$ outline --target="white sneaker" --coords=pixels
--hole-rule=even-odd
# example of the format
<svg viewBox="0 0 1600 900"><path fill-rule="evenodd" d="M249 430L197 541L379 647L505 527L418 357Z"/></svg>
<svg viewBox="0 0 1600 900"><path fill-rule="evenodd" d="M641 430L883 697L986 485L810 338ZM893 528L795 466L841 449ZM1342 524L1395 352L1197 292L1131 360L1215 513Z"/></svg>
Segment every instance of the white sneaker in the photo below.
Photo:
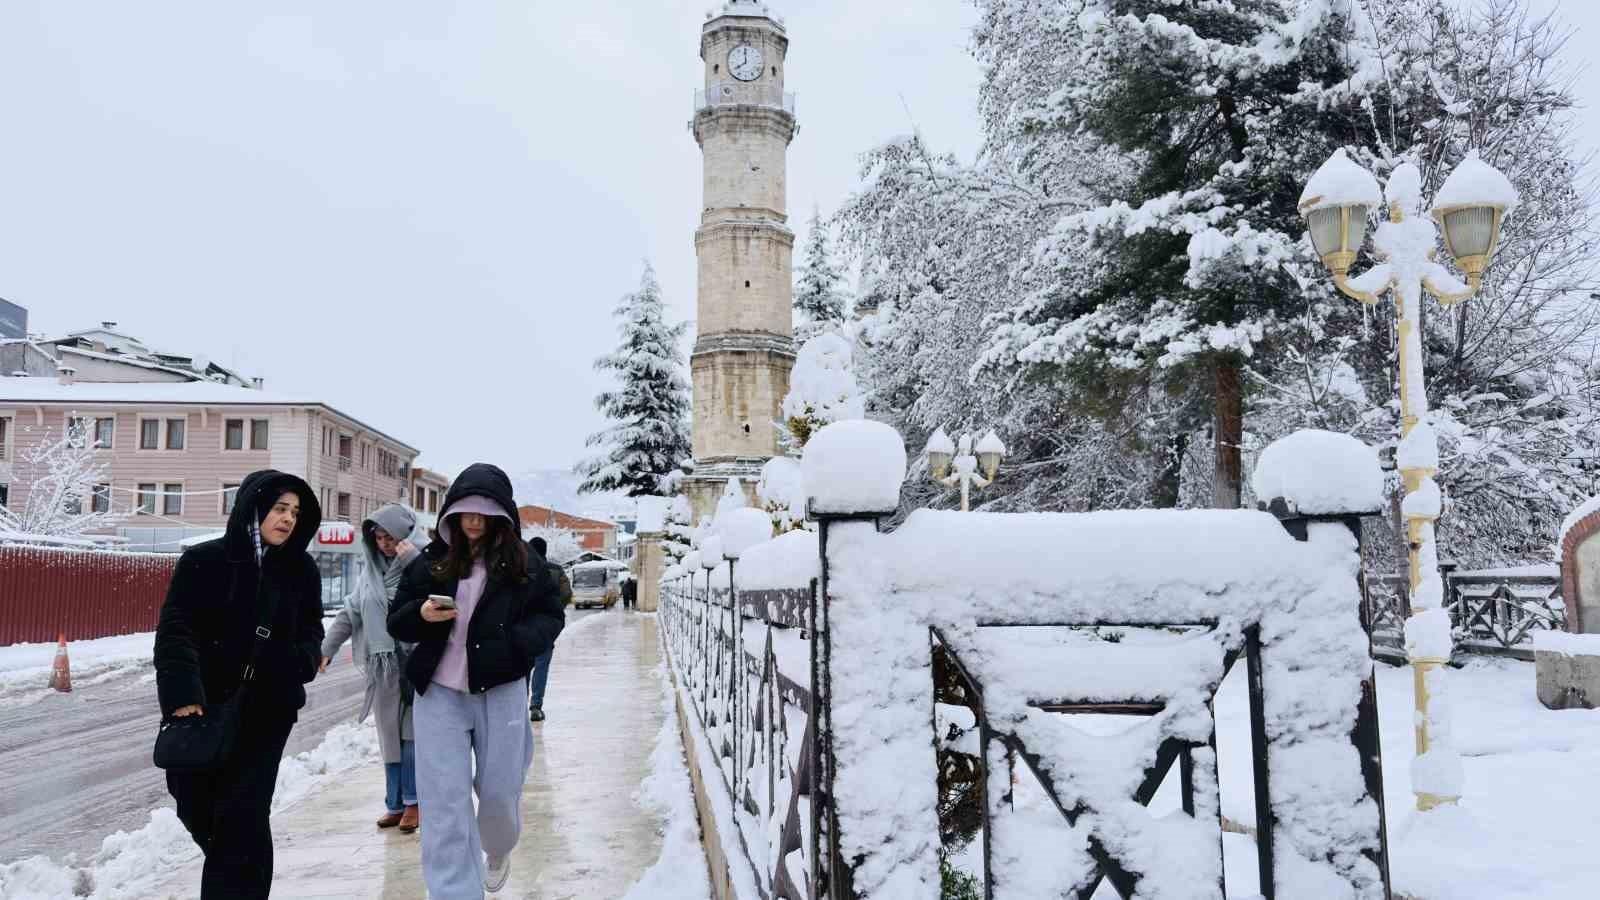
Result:
<svg viewBox="0 0 1600 900"><path fill-rule="evenodd" d="M508 880L511 866L511 860L509 854L497 859L490 856L487 860L487 871L484 881L485 892L493 893L502 889Z"/></svg>

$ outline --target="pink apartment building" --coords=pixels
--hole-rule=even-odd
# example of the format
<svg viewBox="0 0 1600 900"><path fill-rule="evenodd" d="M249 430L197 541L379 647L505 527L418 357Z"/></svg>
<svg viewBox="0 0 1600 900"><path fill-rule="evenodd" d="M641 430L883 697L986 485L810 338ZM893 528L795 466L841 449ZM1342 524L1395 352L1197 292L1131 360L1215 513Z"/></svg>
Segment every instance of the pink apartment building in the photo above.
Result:
<svg viewBox="0 0 1600 900"><path fill-rule="evenodd" d="M324 521L358 522L383 504L412 501L411 471L418 449L322 402L209 380L162 382L93 382L76 380L70 368L57 377L0 377L0 504L20 509L32 478L18 454L34 443L61 437L71 417L93 420L92 432L108 466L108 475L92 503L126 515L116 529L132 546L174 551L180 539L222 529L231 510L232 492L248 472L270 467L304 477L320 497Z"/></svg>

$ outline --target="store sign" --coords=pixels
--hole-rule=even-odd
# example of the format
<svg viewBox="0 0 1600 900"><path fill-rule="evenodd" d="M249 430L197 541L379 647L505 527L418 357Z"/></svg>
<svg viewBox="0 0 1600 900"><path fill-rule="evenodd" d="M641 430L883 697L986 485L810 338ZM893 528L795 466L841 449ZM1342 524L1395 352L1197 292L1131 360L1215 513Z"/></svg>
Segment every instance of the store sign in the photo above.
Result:
<svg viewBox="0 0 1600 900"><path fill-rule="evenodd" d="M318 536L318 543L326 545L351 545L355 543L355 530L349 523L326 523L320 526Z"/></svg>

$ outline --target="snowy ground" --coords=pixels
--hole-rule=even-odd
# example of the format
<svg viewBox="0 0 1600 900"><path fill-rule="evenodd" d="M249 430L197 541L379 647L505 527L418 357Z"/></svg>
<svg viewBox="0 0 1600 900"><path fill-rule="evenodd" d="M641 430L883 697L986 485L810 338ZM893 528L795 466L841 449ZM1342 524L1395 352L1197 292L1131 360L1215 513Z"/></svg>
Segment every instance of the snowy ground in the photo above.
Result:
<svg viewBox="0 0 1600 900"><path fill-rule="evenodd" d="M153 633L139 633L69 643L69 658L74 687L92 686L130 673L150 669L154 637ZM58 647L55 642L8 645L0 648L0 708L34 702L48 695L47 686Z"/></svg>
<svg viewBox="0 0 1600 900"><path fill-rule="evenodd" d="M196 859L200 853L170 807L160 807L150 812L148 824L131 832L119 831L104 839L100 851L83 860L71 855L61 861L38 855L0 866L0 896L9 900L52 900L65 897L86 897L92 900L120 900L153 896L154 886L174 869ZM375 761L378 751L375 731L370 726L346 722L329 731L323 742L314 749L285 760L280 769L273 808L276 812L317 791L345 770Z"/></svg>

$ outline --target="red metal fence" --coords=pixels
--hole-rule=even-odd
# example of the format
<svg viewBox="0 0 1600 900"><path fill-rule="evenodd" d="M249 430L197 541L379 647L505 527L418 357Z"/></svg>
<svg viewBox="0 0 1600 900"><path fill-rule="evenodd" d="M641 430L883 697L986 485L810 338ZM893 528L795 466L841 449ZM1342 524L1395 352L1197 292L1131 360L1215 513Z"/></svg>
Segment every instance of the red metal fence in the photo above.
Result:
<svg viewBox="0 0 1600 900"><path fill-rule="evenodd" d="M63 632L69 641L153 631L165 593L178 558L177 554L146 554L0 544L0 646L16 643L53 641Z"/></svg>

